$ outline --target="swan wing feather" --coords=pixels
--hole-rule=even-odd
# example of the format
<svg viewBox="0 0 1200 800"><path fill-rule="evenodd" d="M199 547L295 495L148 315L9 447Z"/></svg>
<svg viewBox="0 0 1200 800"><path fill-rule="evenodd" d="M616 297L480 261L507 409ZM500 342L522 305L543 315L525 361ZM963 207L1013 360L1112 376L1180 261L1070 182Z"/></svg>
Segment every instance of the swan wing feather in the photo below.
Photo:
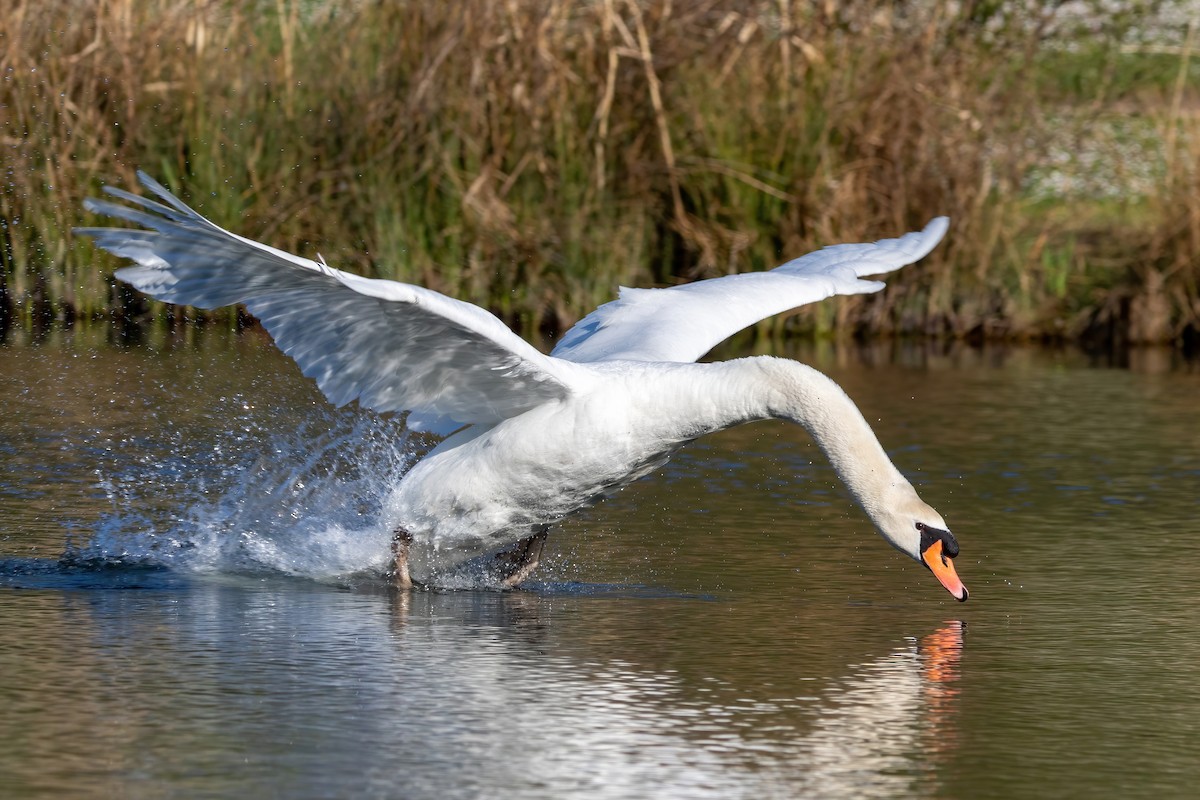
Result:
<svg viewBox="0 0 1200 800"><path fill-rule="evenodd" d="M144 228L78 228L75 232L92 237L99 247L137 263L116 272L117 277L159 300L207 309L241 302L256 316L281 348L335 405L356 401L376 411L410 411L409 426L443 432L463 424L496 422L571 393L571 375L567 364L542 354L484 309L419 286L356 276L230 233L204 218L142 172L138 177L163 203L107 186L106 192L127 204L94 198L84 203L89 210L140 225Z"/></svg>
<svg viewBox="0 0 1200 800"><path fill-rule="evenodd" d="M914 262L928 254L942 238L948 226L948 218L938 216L921 231L873 243L832 245L788 262L770 271L737 274L661 289L631 289L622 286L617 300L604 304L567 331L551 354L556 357L581 363L614 360L693 362L731 335L767 317L838 294L873 293L883 288L883 282L863 280L863 276L887 273Z"/></svg>

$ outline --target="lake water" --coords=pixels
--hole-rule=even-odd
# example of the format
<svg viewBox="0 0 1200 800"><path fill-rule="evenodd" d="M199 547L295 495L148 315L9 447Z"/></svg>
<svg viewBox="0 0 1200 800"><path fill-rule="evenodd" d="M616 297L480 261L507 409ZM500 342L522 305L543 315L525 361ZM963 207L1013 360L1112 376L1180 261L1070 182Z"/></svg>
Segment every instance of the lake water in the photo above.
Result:
<svg viewBox="0 0 1200 800"><path fill-rule="evenodd" d="M803 431L779 422L740 427L686 447L666 468L552 532L546 563L523 590L390 593L378 581L387 535L372 526L377 497L426 443L406 437L398 420L331 408L262 335L190 330L133 344L107 343L105 331L65 333L0 346L0 779L5 797L826 798L1190 797L1200 781L1200 373L1166 352L1134 353L1123 368L1098 366L1078 353L801 346L790 353L828 372L857 400L895 460L956 531L970 602L959 605L920 567L875 536Z"/></svg>

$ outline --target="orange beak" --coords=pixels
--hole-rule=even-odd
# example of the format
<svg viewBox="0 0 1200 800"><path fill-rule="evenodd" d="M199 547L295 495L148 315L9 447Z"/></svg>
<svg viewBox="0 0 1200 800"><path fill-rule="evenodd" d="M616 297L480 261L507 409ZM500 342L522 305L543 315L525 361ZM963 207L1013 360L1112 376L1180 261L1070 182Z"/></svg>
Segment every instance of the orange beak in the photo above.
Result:
<svg viewBox="0 0 1200 800"><path fill-rule="evenodd" d="M922 553L922 560L944 587L959 601L964 603L968 598L968 591L958 576L951 560L943 552L943 540L937 539Z"/></svg>

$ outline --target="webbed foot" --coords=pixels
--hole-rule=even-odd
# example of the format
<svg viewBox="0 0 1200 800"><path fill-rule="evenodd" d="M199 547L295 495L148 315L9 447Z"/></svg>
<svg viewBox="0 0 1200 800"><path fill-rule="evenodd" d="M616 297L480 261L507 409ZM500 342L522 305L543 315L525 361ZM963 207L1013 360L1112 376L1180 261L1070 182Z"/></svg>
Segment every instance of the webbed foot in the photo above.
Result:
<svg viewBox="0 0 1200 800"><path fill-rule="evenodd" d="M385 575L391 586L398 590L410 590L415 586L410 575L408 562L410 549L412 544L412 535L398 527L393 533L392 550L393 557L391 566Z"/></svg>
<svg viewBox="0 0 1200 800"><path fill-rule="evenodd" d="M533 535L520 541L515 548L497 555L496 560L502 571L501 585L505 588L513 588L529 578L539 565L548 533L548 528L543 528Z"/></svg>

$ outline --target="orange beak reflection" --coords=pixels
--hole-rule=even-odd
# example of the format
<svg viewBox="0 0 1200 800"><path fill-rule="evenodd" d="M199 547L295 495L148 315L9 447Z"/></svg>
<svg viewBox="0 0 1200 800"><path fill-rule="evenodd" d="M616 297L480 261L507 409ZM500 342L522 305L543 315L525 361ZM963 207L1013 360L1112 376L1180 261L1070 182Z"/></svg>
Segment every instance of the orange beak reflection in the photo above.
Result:
<svg viewBox="0 0 1200 800"><path fill-rule="evenodd" d="M923 561L929 568L944 587L959 601L964 603L968 598L968 591L956 573L952 560L943 554L943 543L940 539L933 542L922 554Z"/></svg>

